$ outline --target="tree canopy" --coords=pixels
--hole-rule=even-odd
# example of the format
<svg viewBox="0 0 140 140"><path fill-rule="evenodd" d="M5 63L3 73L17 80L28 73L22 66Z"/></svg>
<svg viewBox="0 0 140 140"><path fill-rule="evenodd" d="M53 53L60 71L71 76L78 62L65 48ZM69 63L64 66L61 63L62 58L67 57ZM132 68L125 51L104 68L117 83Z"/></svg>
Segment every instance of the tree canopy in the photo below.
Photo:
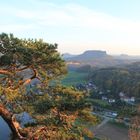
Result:
<svg viewBox="0 0 140 140"><path fill-rule="evenodd" d="M12 35L14 34L9 34L2 33L0 36L0 114L7 123L11 129L13 133L17 139L33 139L42 140L46 139L53 140L75 140L84 139L85 136L92 137L92 133L90 133L86 127L87 122L94 123L97 121L95 117L91 115L90 110L90 104L86 100L86 96L84 93L80 92L75 89L63 87L62 85L56 84L49 84L55 82L52 80L57 80L66 73L66 68L65 64L57 50L57 44L51 44L47 43L42 40L32 39L20 39ZM32 118L36 121L32 124L27 124L22 128L15 115L25 111L28 112Z"/></svg>
<svg viewBox="0 0 140 140"><path fill-rule="evenodd" d="M117 96L118 97L120 92L124 92L128 96L140 97L140 73L139 69L140 67L140 63L138 62L133 64L118 68L108 68L93 70L89 75L91 81L95 81L94 82L101 90L107 92L105 91L110 90L113 96Z"/></svg>

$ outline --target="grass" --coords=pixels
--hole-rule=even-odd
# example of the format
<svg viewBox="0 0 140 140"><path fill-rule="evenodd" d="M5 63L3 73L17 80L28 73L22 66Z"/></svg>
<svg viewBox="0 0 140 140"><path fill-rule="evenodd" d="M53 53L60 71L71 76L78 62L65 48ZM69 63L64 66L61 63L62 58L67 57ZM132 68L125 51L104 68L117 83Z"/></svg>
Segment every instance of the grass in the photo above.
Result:
<svg viewBox="0 0 140 140"><path fill-rule="evenodd" d="M103 107L109 106L109 103L106 101L99 99L92 99L92 103L98 104L99 105Z"/></svg>
<svg viewBox="0 0 140 140"><path fill-rule="evenodd" d="M102 140L98 138L97 138L93 138L93 140Z"/></svg>
<svg viewBox="0 0 140 140"><path fill-rule="evenodd" d="M128 125L127 127L124 123L112 121L110 121L108 122L112 125L114 125L120 128L127 128L128 130Z"/></svg>
<svg viewBox="0 0 140 140"><path fill-rule="evenodd" d="M79 72L73 71L69 71L65 78L63 79L61 83L62 83L62 85L66 86L70 86L82 83L86 83L87 81L88 73Z"/></svg>

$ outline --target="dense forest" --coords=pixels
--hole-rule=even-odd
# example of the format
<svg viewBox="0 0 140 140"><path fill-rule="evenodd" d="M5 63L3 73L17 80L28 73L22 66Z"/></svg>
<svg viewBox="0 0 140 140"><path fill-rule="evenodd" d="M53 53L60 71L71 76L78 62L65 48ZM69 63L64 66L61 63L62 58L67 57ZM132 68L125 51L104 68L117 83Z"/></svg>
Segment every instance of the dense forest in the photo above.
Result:
<svg viewBox="0 0 140 140"><path fill-rule="evenodd" d="M101 90L107 92L105 91L110 90L112 95L113 94L115 95L113 96L118 96L120 92L123 92L127 94L125 95L131 96L140 97L140 66L140 62L137 62L130 65L122 66L124 67L119 67L115 68L115 67L110 68L106 68L94 70L91 70L90 75L89 73L90 80L94 82Z"/></svg>

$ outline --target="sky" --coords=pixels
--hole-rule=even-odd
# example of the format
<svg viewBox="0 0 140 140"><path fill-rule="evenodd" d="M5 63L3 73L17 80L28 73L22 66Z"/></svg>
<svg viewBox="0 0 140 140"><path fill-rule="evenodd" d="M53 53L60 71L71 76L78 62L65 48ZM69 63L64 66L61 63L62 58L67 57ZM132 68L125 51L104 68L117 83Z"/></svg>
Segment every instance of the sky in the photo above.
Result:
<svg viewBox="0 0 140 140"><path fill-rule="evenodd" d="M40 38L49 43L58 43L58 51L61 53L65 53L78 54L83 52L86 50L105 50L109 54L119 54L140 55L140 0L0 0L0 32L13 33L15 37L24 38Z"/></svg>

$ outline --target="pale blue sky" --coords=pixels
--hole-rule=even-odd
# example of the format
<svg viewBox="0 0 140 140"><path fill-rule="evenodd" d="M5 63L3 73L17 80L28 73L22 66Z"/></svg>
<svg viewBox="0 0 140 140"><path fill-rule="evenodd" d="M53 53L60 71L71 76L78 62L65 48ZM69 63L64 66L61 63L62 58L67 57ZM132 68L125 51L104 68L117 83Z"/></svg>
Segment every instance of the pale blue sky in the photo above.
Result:
<svg viewBox="0 0 140 140"><path fill-rule="evenodd" d="M46 41L51 43L55 43L55 42L59 44L58 49L61 53L67 52L72 53L80 53L88 49L93 50L106 50L110 54L122 54L140 55L140 0L0 0L0 18L1 16L0 25L0 32L13 33L15 36L23 38L42 38Z"/></svg>

